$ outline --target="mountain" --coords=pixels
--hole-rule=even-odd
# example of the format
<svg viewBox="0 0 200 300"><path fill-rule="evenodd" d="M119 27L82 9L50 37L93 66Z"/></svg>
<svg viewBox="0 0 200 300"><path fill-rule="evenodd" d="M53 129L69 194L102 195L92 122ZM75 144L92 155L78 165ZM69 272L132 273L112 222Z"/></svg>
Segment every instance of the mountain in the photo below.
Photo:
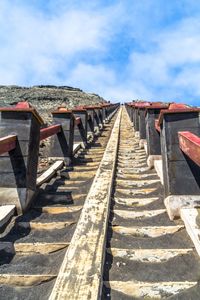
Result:
<svg viewBox="0 0 200 300"><path fill-rule="evenodd" d="M0 85L0 106L15 105L17 102L25 100L29 102L32 106L36 108L43 118L46 123L51 122L51 111L61 105L64 105L68 108L72 108L79 105L93 105L106 102L103 98L96 94L91 93L87 93L78 88L75 88L67 86L42 85L30 87L22 87L13 85L9 86L4 86Z"/></svg>

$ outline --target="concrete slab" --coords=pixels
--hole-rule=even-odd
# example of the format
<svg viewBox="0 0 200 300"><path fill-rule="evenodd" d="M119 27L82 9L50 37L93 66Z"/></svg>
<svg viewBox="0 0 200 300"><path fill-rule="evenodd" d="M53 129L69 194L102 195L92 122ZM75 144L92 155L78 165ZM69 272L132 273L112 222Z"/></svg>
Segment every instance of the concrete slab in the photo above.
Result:
<svg viewBox="0 0 200 300"><path fill-rule="evenodd" d="M187 209L191 208L195 208L200 207L200 195L171 195L166 198L165 199L164 201L170 220L173 220L180 217L180 212L182 208L187 208Z"/></svg>
<svg viewBox="0 0 200 300"><path fill-rule="evenodd" d="M200 257L200 209L194 208L182 208L180 211L181 218L183 221L185 225L186 230L188 234L193 242L197 252Z"/></svg>

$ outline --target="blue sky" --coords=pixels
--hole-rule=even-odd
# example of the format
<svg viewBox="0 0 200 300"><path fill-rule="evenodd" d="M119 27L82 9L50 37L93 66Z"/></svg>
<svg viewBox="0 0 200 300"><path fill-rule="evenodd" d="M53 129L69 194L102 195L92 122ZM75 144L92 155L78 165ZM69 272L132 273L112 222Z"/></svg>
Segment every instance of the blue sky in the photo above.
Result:
<svg viewBox="0 0 200 300"><path fill-rule="evenodd" d="M143 99L153 101L171 101L184 102L195 105L200 105L200 2L196 0L123 0L119 1L109 0L95 0L91 1L69 0L0 0L0 84L16 84L26 86L42 84L69 85L79 87L86 91L100 94L109 100L118 101L129 101L133 99Z"/></svg>

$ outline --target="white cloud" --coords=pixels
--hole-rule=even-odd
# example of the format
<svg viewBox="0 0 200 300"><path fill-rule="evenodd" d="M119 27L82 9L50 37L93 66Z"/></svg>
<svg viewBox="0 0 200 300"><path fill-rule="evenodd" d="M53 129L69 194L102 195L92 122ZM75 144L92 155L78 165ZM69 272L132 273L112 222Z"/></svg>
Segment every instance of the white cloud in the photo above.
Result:
<svg viewBox="0 0 200 300"><path fill-rule="evenodd" d="M189 102L193 102L193 99L186 99L187 95L192 95L196 97L200 96L199 80L200 78L200 39L199 35L200 25L200 21L195 18L189 18L181 22L175 28L170 28L159 34L154 40L155 45L154 49L143 53L134 51L131 55L128 69L129 77L134 82L140 82L141 85L149 91L149 95L146 97L152 100L160 100L159 98L171 99L174 98L181 101L181 97ZM195 103L199 103L197 99Z"/></svg>
<svg viewBox="0 0 200 300"><path fill-rule="evenodd" d="M95 0L82 2L74 0L54 0L48 1L49 14L33 5L19 0L0 0L0 7L0 72L1 84L19 84L23 85L42 84L62 84L76 86L91 92L96 92L108 99L120 99L129 100L134 98L152 100L166 100L177 99L191 101L187 97L192 95L196 100L200 95L199 81L200 77L200 23L197 9L200 5L192 4L196 9L189 9L191 15L184 9L184 18L175 19L165 24L166 15L176 15L172 11L173 4L166 4L165 10L161 5L163 1L146 0L136 1L130 0L118 1L113 4L101 6L102 1ZM125 43L124 48L130 48L129 56L122 60L123 53L112 54L113 49ZM188 0L181 1L189 6ZM179 1L174 1L181 8Z"/></svg>
<svg viewBox="0 0 200 300"><path fill-rule="evenodd" d="M71 83L76 82L78 86L79 85L84 87L89 86L93 89L94 88L102 89L107 85L112 85L116 82L115 73L111 70L110 70L104 66L100 65L91 65L80 63L73 70L68 79Z"/></svg>
<svg viewBox="0 0 200 300"><path fill-rule="evenodd" d="M88 11L74 10L61 11L59 15L49 17L45 16L32 8L12 5L4 0L1 4L0 25L2 29L0 36L1 43L0 54L0 68L5 74L1 83L16 83L21 84L33 81L34 77L46 82L51 78L56 79L57 73L65 71L63 69L73 62L77 55L82 55L86 53L91 56L94 52L103 53L106 49L106 44L112 34L109 28L109 12L102 13L97 11L92 13ZM48 79L45 77L49 73ZM25 77L29 75L29 80Z"/></svg>

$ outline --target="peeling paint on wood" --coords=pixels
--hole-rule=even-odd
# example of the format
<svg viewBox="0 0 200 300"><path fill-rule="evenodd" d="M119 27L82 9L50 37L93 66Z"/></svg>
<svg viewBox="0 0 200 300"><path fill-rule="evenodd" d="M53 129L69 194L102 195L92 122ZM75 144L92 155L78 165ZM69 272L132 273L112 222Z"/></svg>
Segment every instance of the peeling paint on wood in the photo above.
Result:
<svg viewBox="0 0 200 300"><path fill-rule="evenodd" d="M154 201L158 201L159 199L158 197L150 198L125 198L115 197L114 201L119 204L125 205L128 206L134 206L138 207L147 205L154 202Z"/></svg>

